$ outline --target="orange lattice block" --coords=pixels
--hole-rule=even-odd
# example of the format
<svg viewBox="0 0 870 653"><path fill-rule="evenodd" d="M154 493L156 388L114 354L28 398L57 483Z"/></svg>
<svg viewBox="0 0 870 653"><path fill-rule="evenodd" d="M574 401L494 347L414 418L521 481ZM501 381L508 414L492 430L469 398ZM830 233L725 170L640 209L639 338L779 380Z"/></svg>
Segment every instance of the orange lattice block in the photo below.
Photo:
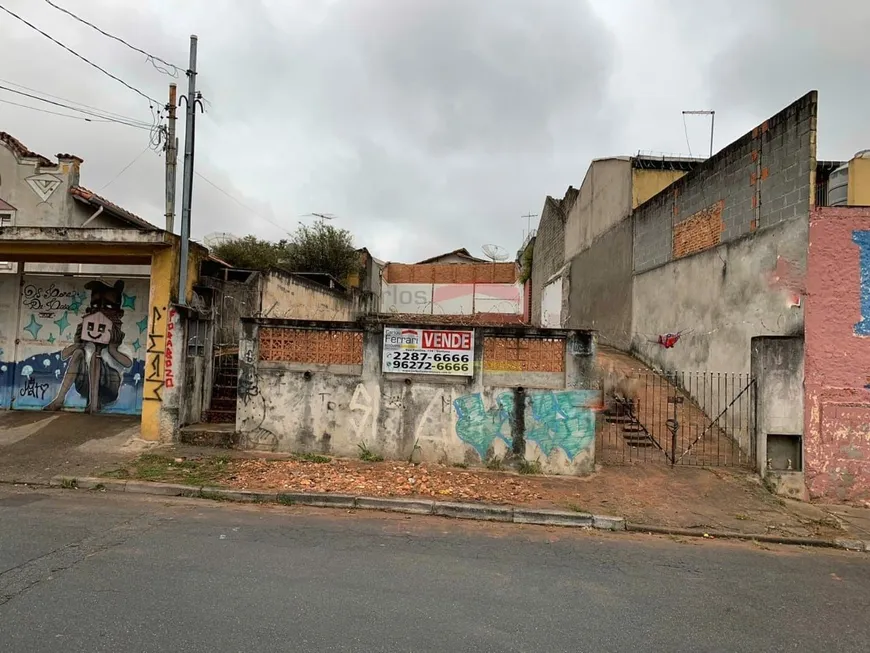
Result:
<svg viewBox="0 0 870 653"><path fill-rule="evenodd" d="M525 338L486 337L484 341L484 370L490 371L564 372L565 348L565 340L560 338L549 338L545 339Z"/></svg>
<svg viewBox="0 0 870 653"><path fill-rule="evenodd" d="M347 331L329 331L274 327L260 328L259 357L261 361L346 365L361 365L363 358L363 332Z"/></svg>

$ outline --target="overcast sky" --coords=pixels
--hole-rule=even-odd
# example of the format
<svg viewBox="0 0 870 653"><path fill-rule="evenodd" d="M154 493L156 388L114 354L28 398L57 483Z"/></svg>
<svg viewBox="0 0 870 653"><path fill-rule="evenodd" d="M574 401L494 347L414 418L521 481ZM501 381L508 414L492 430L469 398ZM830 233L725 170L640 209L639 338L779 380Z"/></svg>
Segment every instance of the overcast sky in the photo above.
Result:
<svg viewBox="0 0 870 653"><path fill-rule="evenodd" d="M715 108L717 150L811 89L820 90L819 158L845 159L870 144L868 62L870 58L870 2L855 0L728 0L141 0L53 0L140 48L185 67L190 33L199 34L199 86L208 102L198 121L196 169L245 207L196 177L194 186L193 233L196 238L217 231L279 239L312 212L330 213L379 259L414 261L462 246L477 254L484 243L495 243L514 253L522 242L527 213L539 214L546 194L561 197L568 185L580 186L591 158L638 153L706 154L710 126L707 117L689 117L684 128L681 110ZM159 226L163 219L163 157L147 150L149 132L115 124L88 123L0 103L0 127L43 155L70 152L83 157L82 183ZM141 120L151 120L147 101L0 11L4 53L0 60L0 79ZM0 0L5 6L148 95L165 102L171 80L134 52L55 10L43 0ZM0 90L0 99L53 110L64 110ZM179 92L187 92L182 72Z"/></svg>

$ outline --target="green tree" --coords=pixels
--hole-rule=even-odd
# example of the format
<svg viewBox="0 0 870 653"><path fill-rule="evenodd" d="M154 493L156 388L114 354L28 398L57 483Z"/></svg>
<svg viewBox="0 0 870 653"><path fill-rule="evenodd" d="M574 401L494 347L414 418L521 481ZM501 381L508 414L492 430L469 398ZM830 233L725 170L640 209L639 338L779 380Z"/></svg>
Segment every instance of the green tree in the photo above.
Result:
<svg viewBox="0 0 870 653"><path fill-rule="evenodd" d="M359 269L360 258L354 246L352 234L347 230L334 227L319 220L310 226L301 225L289 240L275 242L259 239L252 235L213 247L213 254L236 267L247 269L264 270L276 268L292 272L312 272L329 274L342 282Z"/></svg>

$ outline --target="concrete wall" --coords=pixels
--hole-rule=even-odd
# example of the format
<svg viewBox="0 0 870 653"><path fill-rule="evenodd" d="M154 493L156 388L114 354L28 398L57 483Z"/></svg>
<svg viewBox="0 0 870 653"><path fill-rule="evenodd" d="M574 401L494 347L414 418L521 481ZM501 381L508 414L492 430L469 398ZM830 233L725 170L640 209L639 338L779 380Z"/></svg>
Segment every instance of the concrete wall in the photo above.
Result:
<svg viewBox="0 0 870 653"><path fill-rule="evenodd" d="M807 285L805 403L805 469L807 484L811 497L829 500L865 501L870 498L870 208L819 208L811 216Z"/></svg>
<svg viewBox="0 0 870 653"><path fill-rule="evenodd" d="M559 328L563 325L561 317L562 313L563 285L562 277L559 277L544 287L542 293L540 301L541 311L541 321L540 326L548 328Z"/></svg>
<svg viewBox="0 0 870 653"><path fill-rule="evenodd" d="M631 343L632 307L632 226L630 220L623 220L599 238L594 245L575 256L570 265L570 284L569 311L565 325L572 328L597 330L600 341L623 350L629 349Z"/></svg>
<svg viewBox="0 0 870 653"><path fill-rule="evenodd" d="M260 283L260 314L265 317L346 321L354 320L359 314L359 303L353 295L325 287L302 277L278 271L262 273Z"/></svg>
<svg viewBox="0 0 870 653"><path fill-rule="evenodd" d="M792 492L786 492L799 499L805 494L802 460L804 389L804 343L801 337L757 337L752 339L751 350L751 371L756 383L756 458L760 475L789 476L796 477L788 485Z"/></svg>
<svg viewBox="0 0 870 653"><path fill-rule="evenodd" d="M113 277L88 278L29 275L5 275L0 282L3 310L0 329L0 371L2 375L2 407L27 410L61 409L82 412L88 403L91 380L97 380L100 394L100 412L109 413L139 414L142 410L149 303L149 280L140 278L117 279ZM118 282L119 307L91 308L100 291L91 287L97 281L112 287ZM90 332L79 328L86 319L96 322ZM99 352L99 367L95 376L95 351ZM95 345L102 337L105 333L105 344Z"/></svg>
<svg viewBox="0 0 870 653"><path fill-rule="evenodd" d="M800 218L776 227L636 276L633 285L632 351L648 363L665 370L748 373L750 369L750 340L759 335L800 335L803 331L803 308L800 304L804 281L807 234L807 223ZM671 349L657 343L659 336L680 334L679 340Z"/></svg>
<svg viewBox="0 0 870 653"><path fill-rule="evenodd" d="M630 158L601 159L593 161L589 168L579 191L578 197L568 213L565 229L565 242L564 261L570 261L577 254L591 245L595 239L630 214L632 207L632 170Z"/></svg>
<svg viewBox="0 0 870 653"><path fill-rule="evenodd" d="M532 325L543 326L542 305L544 287L553 281L552 277L563 271L565 260L565 227L567 216L580 193L577 189L569 187L563 199L558 200L548 196L545 201L534 242L533 261L531 280L533 301L532 306ZM561 313L561 296L557 313ZM558 320L554 326L562 326Z"/></svg>
<svg viewBox="0 0 870 653"><path fill-rule="evenodd" d="M383 325L361 326L338 323L296 323L262 320L256 322L246 321L240 349L241 364L237 427L244 447L273 451L309 451L357 458L362 442L370 450L389 459L407 459L413 454L426 461L480 465L488 458L515 453L529 460L539 460L546 473L586 474L594 468L595 407L601 399L593 380L594 343L589 333L497 328L475 328L473 377L382 373ZM275 343L324 338L333 344L332 362L301 361L302 354L290 349L275 361ZM539 349L525 361L501 359L513 356L517 344ZM535 370L522 370L531 364Z"/></svg>
<svg viewBox="0 0 870 653"><path fill-rule="evenodd" d="M633 293L633 349L650 363L673 369L748 372L750 364L749 339L756 335L794 335L802 333L803 315L799 304L806 265L807 223L814 188L817 99L813 91L700 165L634 211L633 265L635 274ZM667 333L683 333L678 345L669 350L649 343Z"/></svg>

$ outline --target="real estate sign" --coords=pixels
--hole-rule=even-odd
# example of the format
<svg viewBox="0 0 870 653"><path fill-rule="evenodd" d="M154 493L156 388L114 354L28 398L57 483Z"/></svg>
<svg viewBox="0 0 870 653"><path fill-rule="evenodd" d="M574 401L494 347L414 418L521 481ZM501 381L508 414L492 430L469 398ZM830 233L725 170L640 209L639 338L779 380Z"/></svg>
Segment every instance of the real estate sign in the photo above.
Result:
<svg viewBox="0 0 870 653"><path fill-rule="evenodd" d="M389 373L403 373L472 376L474 355L474 331L442 330L385 327L384 332L383 363L383 371Z"/></svg>

